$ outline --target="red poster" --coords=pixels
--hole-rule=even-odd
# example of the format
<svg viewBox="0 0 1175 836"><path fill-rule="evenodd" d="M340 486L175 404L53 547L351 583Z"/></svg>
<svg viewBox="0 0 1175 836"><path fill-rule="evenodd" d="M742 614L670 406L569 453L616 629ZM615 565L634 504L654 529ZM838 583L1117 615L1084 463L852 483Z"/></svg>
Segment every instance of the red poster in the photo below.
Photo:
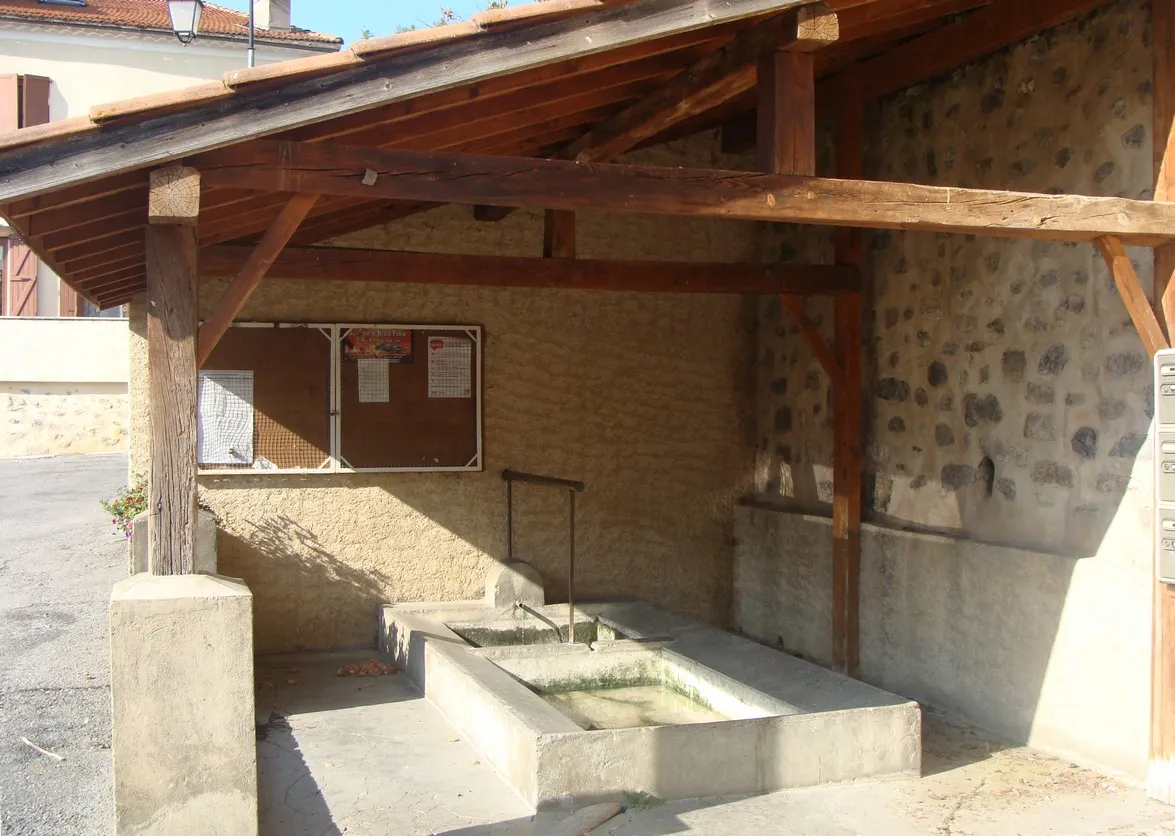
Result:
<svg viewBox="0 0 1175 836"><path fill-rule="evenodd" d="M413 363L412 332L408 330L373 328L354 328L349 330L343 340L344 360L371 359L384 359L391 363L404 364Z"/></svg>

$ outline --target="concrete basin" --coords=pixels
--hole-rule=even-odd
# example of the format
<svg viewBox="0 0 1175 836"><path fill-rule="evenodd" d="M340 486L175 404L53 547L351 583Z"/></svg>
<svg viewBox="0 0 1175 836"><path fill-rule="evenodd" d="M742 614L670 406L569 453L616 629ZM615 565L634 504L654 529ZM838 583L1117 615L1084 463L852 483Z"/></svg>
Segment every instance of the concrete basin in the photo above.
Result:
<svg viewBox="0 0 1175 836"><path fill-rule="evenodd" d="M920 771L921 715L916 703L693 620L640 601L584 605L576 609L576 635L592 643L556 644L553 630L527 614L470 602L384 606L380 615L381 646L462 736L469 740L527 803L539 810L570 801L580 804L615 798L627 792L642 792L666 799L740 794L853 780L917 775ZM621 719L599 719L597 700L621 704ZM567 631L565 604L538 608L544 614ZM662 709L661 695L670 697L670 707Z"/></svg>

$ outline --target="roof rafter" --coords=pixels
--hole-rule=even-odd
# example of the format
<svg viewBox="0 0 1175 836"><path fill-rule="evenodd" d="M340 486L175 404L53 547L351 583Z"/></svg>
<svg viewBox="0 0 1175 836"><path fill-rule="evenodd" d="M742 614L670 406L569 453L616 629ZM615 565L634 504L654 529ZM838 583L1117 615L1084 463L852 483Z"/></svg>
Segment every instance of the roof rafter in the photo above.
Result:
<svg viewBox="0 0 1175 836"><path fill-rule="evenodd" d="M600 9L572 19L482 35L407 54L397 54L327 75L272 88L246 92L181 111L89 132L69 140L69 165L61 165L62 150L55 141L0 154L0 204L29 197L118 173L156 165L249 139L489 78L723 23L787 10L807 4L808 0L725 0L721 3L682 3L678 0L637 0L633 3Z"/></svg>

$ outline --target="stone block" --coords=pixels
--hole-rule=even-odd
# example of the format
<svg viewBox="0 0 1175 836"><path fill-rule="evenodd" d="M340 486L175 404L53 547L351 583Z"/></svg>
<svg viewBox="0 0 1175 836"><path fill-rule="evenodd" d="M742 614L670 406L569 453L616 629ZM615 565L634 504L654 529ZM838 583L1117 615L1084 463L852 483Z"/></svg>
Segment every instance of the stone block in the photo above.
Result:
<svg viewBox="0 0 1175 836"><path fill-rule="evenodd" d="M241 580L207 575L161 576L137 574L114 585L110 605L111 685L112 696L115 823L116 836L231 834L246 836L257 833L257 793L253 673L252 594Z"/></svg>
<svg viewBox="0 0 1175 836"><path fill-rule="evenodd" d="M217 518L212 512L202 508L198 510L195 541L194 572L200 574L215 575L217 571ZM148 512L143 512L132 520L132 536L129 542L131 575L149 571L148 556Z"/></svg>
<svg viewBox="0 0 1175 836"><path fill-rule="evenodd" d="M531 606L543 606L545 602L545 593L541 577L537 569L530 564L519 560L509 560L495 565L487 574L485 588L485 601L489 606L496 607L508 606L520 601Z"/></svg>

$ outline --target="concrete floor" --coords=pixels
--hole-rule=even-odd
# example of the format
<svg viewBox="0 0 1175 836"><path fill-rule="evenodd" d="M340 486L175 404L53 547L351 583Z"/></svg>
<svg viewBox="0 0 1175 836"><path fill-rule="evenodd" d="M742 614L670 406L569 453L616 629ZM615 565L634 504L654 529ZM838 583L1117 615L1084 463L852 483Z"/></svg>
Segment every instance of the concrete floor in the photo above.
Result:
<svg viewBox="0 0 1175 836"><path fill-rule="evenodd" d="M0 832L8 836L91 836L110 832L112 824L109 665L107 610L111 586L127 572L126 545L97 503L126 484L126 456L119 453L0 461ZM60 761L37 753L21 742L21 737L65 757Z"/></svg>
<svg viewBox="0 0 1175 836"><path fill-rule="evenodd" d="M258 749L262 835L337 834L415 836L543 836L562 816L550 812L535 817L468 745L456 736L437 712L410 687L402 674L365 679L335 676L341 664L372 658L372 654L272 658L258 661L259 714L272 718ZM680 833L738 836L755 833L824 836L883 833L887 836L990 836L1049 834L1136 836L1175 833L1175 809L1146 800L1142 792L1070 763L1025 748L1005 746L931 712L924 719L924 777L913 780L853 784L741 797L665 803L638 799L628 811L592 832L612 836L657 836Z"/></svg>

